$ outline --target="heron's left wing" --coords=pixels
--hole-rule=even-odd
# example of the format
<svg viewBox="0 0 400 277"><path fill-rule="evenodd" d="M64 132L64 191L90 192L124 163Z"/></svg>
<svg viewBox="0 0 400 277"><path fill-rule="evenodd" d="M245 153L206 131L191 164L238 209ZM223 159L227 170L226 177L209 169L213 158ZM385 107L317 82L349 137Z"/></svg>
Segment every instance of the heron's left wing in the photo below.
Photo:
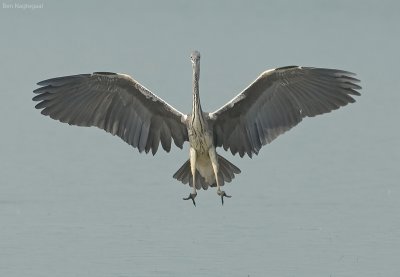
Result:
<svg viewBox="0 0 400 277"><path fill-rule="evenodd" d="M246 153L251 157L253 153L257 154L263 145L269 143L281 134L295 126L305 117L311 117L332 111L355 101L350 95L361 95L356 90L362 88L355 83L360 81L352 76L356 75L346 71L331 69L290 66L264 71L257 79L238 95L225 105L213 113L209 113L209 122L213 129L215 146L222 146L225 150L229 149L234 154L238 153L241 157Z"/></svg>

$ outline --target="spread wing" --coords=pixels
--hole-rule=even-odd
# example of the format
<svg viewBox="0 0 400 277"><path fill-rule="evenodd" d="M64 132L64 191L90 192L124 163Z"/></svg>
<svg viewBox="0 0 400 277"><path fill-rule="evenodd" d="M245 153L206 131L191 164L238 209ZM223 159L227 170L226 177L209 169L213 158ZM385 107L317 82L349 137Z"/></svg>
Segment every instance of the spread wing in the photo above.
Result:
<svg viewBox="0 0 400 277"><path fill-rule="evenodd" d="M305 117L311 117L332 111L355 101L351 95L360 95L358 91L361 87L356 84L360 81L352 76L356 75L346 71L331 69L291 66L265 71L259 77L242 92L225 105L213 113L209 113L209 122L213 128L215 146L222 146L225 150L229 149L234 154L238 153L241 157L246 153L251 157L253 153L257 154L263 145L269 143L281 134L295 126Z"/></svg>
<svg viewBox="0 0 400 277"><path fill-rule="evenodd" d="M184 120L185 116L129 76L122 74L102 72L69 76L50 79L38 83L40 87L33 92L37 94L32 100L40 102L36 105L36 109L42 109L41 113L59 121L78 126L96 126L112 134L120 137L126 142L139 150L148 153L151 148L153 156L158 148L160 141L164 150L170 151L172 138L178 147L182 148L184 141L188 141L188 135Z"/></svg>

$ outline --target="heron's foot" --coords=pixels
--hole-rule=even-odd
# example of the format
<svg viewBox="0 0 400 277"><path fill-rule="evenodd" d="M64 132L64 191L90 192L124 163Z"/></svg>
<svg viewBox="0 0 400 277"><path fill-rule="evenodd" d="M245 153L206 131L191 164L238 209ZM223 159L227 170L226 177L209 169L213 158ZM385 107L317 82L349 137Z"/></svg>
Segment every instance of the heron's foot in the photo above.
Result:
<svg viewBox="0 0 400 277"><path fill-rule="evenodd" d="M221 200L223 206L224 203L224 197L231 198L232 196L227 195L225 192L225 191L218 190L217 193L220 197L221 195Z"/></svg>
<svg viewBox="0 0 400 277"><path fill-rule="evenodd" d="M193 202L194 206L196 206L195 199L195 198L197 195L197 193L190 193L188 197L187 198L183 198L183 200L187 200L191 199Z"/></svg>

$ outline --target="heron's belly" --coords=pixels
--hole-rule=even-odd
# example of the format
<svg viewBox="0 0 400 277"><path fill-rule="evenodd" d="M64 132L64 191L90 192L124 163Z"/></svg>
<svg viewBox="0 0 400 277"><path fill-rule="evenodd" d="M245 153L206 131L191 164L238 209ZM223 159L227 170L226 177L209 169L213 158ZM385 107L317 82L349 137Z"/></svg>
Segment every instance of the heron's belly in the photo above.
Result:
<svg viewBox="0 0 400 277"><path fill-rule="evenodd" d="M214 183L215 183L215 177L212 166L211 161L208 154L203 154L205 155L200 155L197 157L196 164L196 168L199 172L200 174L210 186L211 185Z"/></svg>
<svg viewBox="0 0 400 277"><path fill-rule="evenodd" d="M194 126L188 130L190 147L195 149L197 155L196 160L196 168L208 184L211 185L215 183L215 179L212 165L209 154L209 149L213 148L213 137L211 133L206 131L209 126L200 125Z"/></svg>

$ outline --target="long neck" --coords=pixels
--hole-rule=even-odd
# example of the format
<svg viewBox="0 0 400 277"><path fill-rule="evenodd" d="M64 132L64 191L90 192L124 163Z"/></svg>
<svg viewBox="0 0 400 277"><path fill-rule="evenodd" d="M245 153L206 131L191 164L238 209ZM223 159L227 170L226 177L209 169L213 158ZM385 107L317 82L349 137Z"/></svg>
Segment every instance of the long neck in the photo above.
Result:
<svg viewBox="0 0 400 277"><path fill-rule="evenodd" d="M192 114L193 118L198 117L201 121L202 117L202 111L200 102L199 89L200 68L200 67L199 63L197 64L195 64L193 68L193 97L192 110Z"/></svg>

